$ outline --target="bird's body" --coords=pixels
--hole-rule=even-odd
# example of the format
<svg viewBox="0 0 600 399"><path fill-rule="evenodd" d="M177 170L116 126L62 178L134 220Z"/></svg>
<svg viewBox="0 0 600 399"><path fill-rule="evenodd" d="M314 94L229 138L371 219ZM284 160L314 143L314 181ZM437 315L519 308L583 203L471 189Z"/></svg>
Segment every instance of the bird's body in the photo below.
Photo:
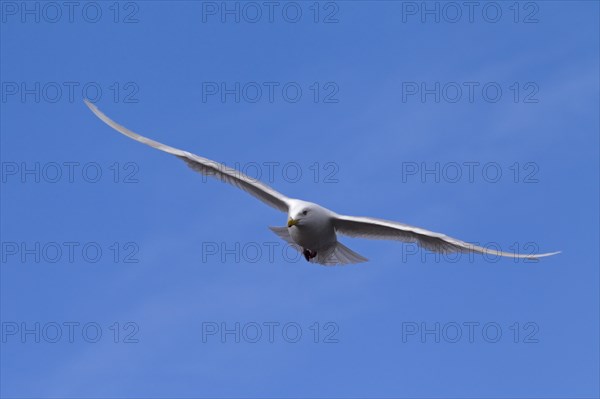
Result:
<svg viewBox="0 0 600 399"><path fill-rule="evenodd" d="M206 175L214 176L245 191L274 208L287 213L288 221L286 227L269 227L277 235L303 254L307 261L327 265L358 263L368 261L338 241L338 234L356 237L414 242L429 250L442 253L450 253L455 252L489 254L508 257L535 259L559 253L529 254L516 254L482 247L467 243L442 234L396 222L368 217L357 217L338 214L317 204L287 197L261 182L256 181L238 171L216 162L166 145L137 134L113 121L99 110L96 106L85 100L86 105L104 122L121 133L135 140L178 157L183 160L194 170Z"/></svg>
<svg viewBox="0 0 600 399"><path fill-rule="evenodd" d="M289 216L289 220L296 221L292 226L288 221L288 231L294 242L304 248L318 253L326 250L337 243L337 239L332 220L334 216L333 212L316 204L299 200L292 200L293 205L290 209Z"/></svg>

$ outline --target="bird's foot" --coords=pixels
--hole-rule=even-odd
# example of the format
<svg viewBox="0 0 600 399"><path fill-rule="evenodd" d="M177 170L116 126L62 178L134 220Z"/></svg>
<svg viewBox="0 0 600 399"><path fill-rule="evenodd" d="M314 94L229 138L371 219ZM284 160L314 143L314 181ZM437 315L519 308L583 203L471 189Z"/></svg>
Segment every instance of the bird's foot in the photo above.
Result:
<svg viewBox="0 0 600 399"><path fill-rule="evenodd" d="M313 251L307 249L303 249L303 254L306 260L307 261L309 261L318 255L317 254L315 251Z"/></svg>

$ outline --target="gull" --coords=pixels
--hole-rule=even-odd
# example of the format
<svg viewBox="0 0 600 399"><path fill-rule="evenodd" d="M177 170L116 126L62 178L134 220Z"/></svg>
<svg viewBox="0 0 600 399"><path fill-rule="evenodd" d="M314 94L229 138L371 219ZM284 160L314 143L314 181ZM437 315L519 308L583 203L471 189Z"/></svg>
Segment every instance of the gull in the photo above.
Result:
<svg viewBox="0 0 600 399"><path fill-rule="evenodd" d="M366 258L353 251L338 241L338 234L345 236L416 243L420 246L431 251L444 254L451 253L473 253L516 258L536 259L560 253L522 254L505 252L474 245L439 233L397 222L374 218L340 215L315 203L287 197L267 185L236 170L214 161L161 143L137 134L112 120L85 98L85 105L102 121L125 136L154 148L173 155L184 161L191 169L207 176L212 176L241 189L268 205L287 214L287 226L269 228L292 247L302 253L307 261L324 265L351 264L366 262Z"/></svg>

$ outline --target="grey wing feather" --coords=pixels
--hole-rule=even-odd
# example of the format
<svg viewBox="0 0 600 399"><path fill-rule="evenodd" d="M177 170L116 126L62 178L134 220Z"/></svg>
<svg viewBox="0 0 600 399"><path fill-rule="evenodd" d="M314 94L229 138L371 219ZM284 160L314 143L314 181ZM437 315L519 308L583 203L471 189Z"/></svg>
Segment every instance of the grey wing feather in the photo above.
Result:
<svg viewBox="0 0 600 399"><path fill-rule="evenodd" d="M289 198L261 182L251 178L241 172L214 161L158 142L140 135L115 122L103 113L93 104L86 99L85 103L96 116L108 125L119 132L137 141L157 149L176 156L186 162L189 167L198 172L208 176L213 176L225 182L242 189L263 202L283 212L288 212L289 204Z"/></svg>
<svg viewBox="0 0 600 399"><path fill-rule="evenodd" d="M538 254L522 254L506 252L474 245L445 235L420 228L396 222L367 217L358 217L342 215L337 215L334 219L334 224L337 232L345 236L375 239L396 240L406 242L416 243L422 247L434 252L445 253L476 253L500 256L532 259L536 259L557 254L561 252L557 252Z"/></svg>

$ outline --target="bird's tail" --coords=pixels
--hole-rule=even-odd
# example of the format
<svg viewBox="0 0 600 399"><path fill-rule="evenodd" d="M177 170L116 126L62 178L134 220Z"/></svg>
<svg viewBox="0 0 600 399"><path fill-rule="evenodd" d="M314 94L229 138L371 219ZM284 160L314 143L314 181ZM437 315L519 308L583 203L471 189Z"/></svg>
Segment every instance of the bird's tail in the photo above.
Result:
<svg viewBox="0 0 600 399"><path fill-rule="evenodd" d="M318 252L316 257L310 259L310 262L328 266L352 264L361 263L369 260L338 242L327 251ZM293 241L290 235L287 227L269 227L272 231L285 241L292 247L302 254L302 248Z"/></svg>
<svg viewBox="0 0 600 399"><path fill-rule="evenodd" d="M341 264L339 265L353 264L367 262L368 259L355 252L341 243L337 241L335 248L331 254L330 254L326 264L328 265L332 265Z"/></svg>

